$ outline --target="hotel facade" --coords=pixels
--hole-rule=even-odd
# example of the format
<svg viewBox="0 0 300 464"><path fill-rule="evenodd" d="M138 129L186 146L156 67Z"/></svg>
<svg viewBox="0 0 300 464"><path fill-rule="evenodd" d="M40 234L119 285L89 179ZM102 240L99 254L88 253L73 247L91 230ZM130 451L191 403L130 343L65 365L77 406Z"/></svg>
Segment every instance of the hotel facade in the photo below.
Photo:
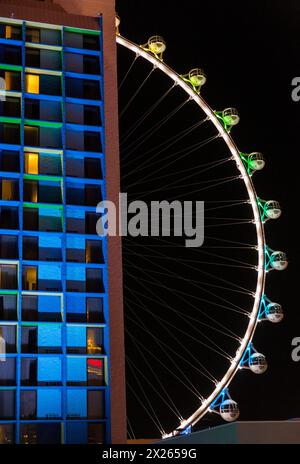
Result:
<svg viewBox="0 0 300 464"><path fill-rule="evenodd" d="M117 88L115 24L115 6L112 0L88 1L0 0L0 76L2 84L0 107L0 335L1 346L0 373L0 444L91 443L122 443L126 440L121 243L119 237L103 238L96 234L96 205L105 198L118 204L119 174Z"/></svg>

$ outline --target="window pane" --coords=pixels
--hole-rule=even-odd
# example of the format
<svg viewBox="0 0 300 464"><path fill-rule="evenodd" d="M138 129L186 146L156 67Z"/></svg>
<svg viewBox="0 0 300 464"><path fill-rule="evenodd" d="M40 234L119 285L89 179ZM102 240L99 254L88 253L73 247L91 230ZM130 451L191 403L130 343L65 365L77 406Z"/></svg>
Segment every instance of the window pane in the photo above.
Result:
<svg viewBox="0 0 300 464"><path fill-rule="evenodd" d="M61 321L62 316L61 313L61 307L62 301L60 296L53 296L40 295L38 298L38 305L39 321L51 321L55 322Z"/></svg>
<svg viewBox="0 0 300 464"><path fill-rule="evenodd" d="M104 392L102 391L88 391L87 396L88 394L88 419L101 419L105 418L105 409L104 396Z"/></svg>
<svg viewBox="0 0 300 464"><path fill-rule="evenodd" d="M32 326L34 327L22 327L22 335L21 337L22 343L21 347L22 353L37 353L37 334L38 330L37 327Z"/></svg>
<svg viewBox="0 0 300 464"><path fill-rule="evenodd" d="M16 320L17 318L17 299L16 295L0 295L0 320Z"/></svg>
<svg viewBox="0 0 300 464"><path fill-rule="evenodd" d="M87 416L87 394L86 390L74 389L76 390L68 390L67 395L67 414L68 418L86 418Z"/></svg>
<svg viewBox="0 0 300 464"><path fill-rule="evenodd" d="M14 425L10 424L0 424L0 444L13 444L15 440L14 439Z"/></svg>
<svg viewBox="0 0 300 464"><path fill-rule="evenodd" d="M70 322L86 322L86 300L84 296L78 296L78 297L71 295L67 295L67 321Z"/></svg>
<svg viewBox="0 0 300 464"><path fill-rule="evenodd" d="M15 418L15 392L12 390L0 390L0 420L11 420Z"/></svg>
<svg viewBox="0 0 300 464"><path fill-rule="evenodd" d="M87 331L87 348L88 354L98 354L103 353L103 329L99 328L88 328Z"/></svg>
<svg viewBox="0 0 300 464"><path fill-rule="evenodd" d="M37 392L33 390L29 390L31 391L21 391L20 398L20 411L21 419L25 419L30 420L36 419L37 411Z"/></svg>
<svg viewBox="0 0 300 464"><path fill-rule="evenodd" d="M86 271L86 291L92 293L103 293L104 291L103 278L103 273L102 269L87 268Z"/></svg>
<svg viewBox="0 0 300 464"><path fill-rule="evenodd" d="M16 385L15 359L13 358L6 358L5 360L0 362L0 386L12 386Z"/></svg>
<svg viewBox="0 0 300 464"><path fill-rule="evenodd" d="M8 325L8 326L4 325L0 325L0 337L4 338L5 344L5 352L8 353L16 353L16 327L12 325Z"/></svg>
<svg viewBox="0 0 300 464"><path fill-rule="evenodd" d="M98 240L99 241L93 240L86 240L86 263L102 263L104 262L103 258L102 245L102 241Z"/></svg>
<svg viewBox="0 0 300 464"><path fill-rule="evenodd" d="M18 229L19 227L18 209L17 208L5 207L0 207L0 228L5 229Z"/></svg>
<svg viewBox="0 0 300 464"><path fill-rule="evenodd" d="M86 385L87 378L86 359L85 357L68 357L67 362L67 381L68 385Z"/></svg>
<svg viewBox="0 0 300 464"><path fill-rule="evenodd" d="M88 298L87 299L87 312L88 322L92 323L103 322L104 322L103 309L103 300L100 298L96 298L90 297Z"/></svg>
<svg viewBox="0 0 300 464"><path fill-rule="evenodd" d="M25 236L24 238L23 236L23 259L26 260L38 260L38 237L29 237Z"/></svg>
<svg viewBox="0 0 300 464"><path fill-rule="evenodd" d="M37 153L25 153L24 156L25 168L25 172L28 174L39 174L38 165L39 158Z"/></svg>
<svg viewBox="0 0 300 464"><path fill-rule="evenodd" d="M21 384L25 386L33 386L37 384L37 358L22 358L21 363Z"/></svg>
<svg viewBox="0 0 300 464"><path fill-rule="evenodd" d="M70 326L67 329L67 347L68 353L86 353L87 341L87 331L85 327L73 326L74 327Z"/></svg>
<svg viewBox="0 0 300 464"><path fill-rule="evenodd" d="M0 150L0 169L1 171L12 172L19 172L20 170L19 153L17 152L11 152L6 150L2 150L1 152Z"/></svg>
<svg viewBox="0 0 300 464"><path fill-rule="evenodd" d="M26 88L26 92L29 93L39 94L40 90L40 79L39 75L27 74L26 73L26 78L25 82Z"/></svg>
<svg viewBox="0 0 300 464"><path fill-rule="evenodd" d="M17 289L18 285L17 280L17 266L13 265L2 265L4 264L0 265L0 288L5 289Z"/></svg>
<svg viewBox="0 0 300 464"><path fill-rule="evenodd" d="M78 423L74 422L76 423L68 423L67 426L67 443L70 444L86 444L87 442L87 423L81 422L82 423Z"/></svg>
<svg viewBox="0 0 300 464"><path fill-rule="evenodd" d="M38 320L38 297L36 296L22 296L22 316L23 320L28 321L34 321Z"/></svg>
<svg viewBox="0 0 300 464"><path fill-rule="evenodd" d="M43 390L38 390L37 413L38 418L43 418L50 419L61 418L61 394L60 390L53 389L49 389Z"/></svg>
<svg viewBox="0 0 300 464"><path fill-rule="evenodd" d="M58 357L52 357L48 356L46 357L42 357L38 359L38 380L39 384L49 385L50 384L60 384L61 380L61 359Z"/></svg>
<svg viewBox="0 0 300 464"><path fill-rule="evenodd" d="M101 359L100 359L91 358L87 359L87 369L88 385L90 385L99 386L104 385L104 381L103 360Z"/></svg>
<svg viewBox="0 0 300 464"><path fill-rule="evenodd" d="M91 444L103 444L105 441L105 429L103 424L88 424L88 443Z"/></svg>

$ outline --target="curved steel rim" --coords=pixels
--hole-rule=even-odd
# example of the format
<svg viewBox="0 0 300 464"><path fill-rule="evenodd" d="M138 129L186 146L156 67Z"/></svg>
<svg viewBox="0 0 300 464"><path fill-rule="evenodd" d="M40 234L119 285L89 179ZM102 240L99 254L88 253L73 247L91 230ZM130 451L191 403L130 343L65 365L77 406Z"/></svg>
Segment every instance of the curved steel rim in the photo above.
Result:
<svg viewBox="0 0 300 464"><path fill-rule="evenodd" d="M265 238L264 229L257 201L257 195L252 181L241 159L239 151L231 136L226 131L212 109L201 96L196 93L174 70L138 45L118 34L117 35L117 43L130 50L137 55L145 59L163 72L186 92L200 107L215 126L227 145L236 163L246 187L253 212L257 238L258 264L257 270L258 274L253 307L249 317L250 321L244 336L228 370L209 397L203 401L201 405L190 417L185 420L171 433L167 436L172 436L179 432L181 432L189 426L195 425L209 410L210 406L224 389L228 387L239 369L240 363L246 350L253 338L257 325L261 301L263 297L264 293L266 272L265 267Z"/></svg>

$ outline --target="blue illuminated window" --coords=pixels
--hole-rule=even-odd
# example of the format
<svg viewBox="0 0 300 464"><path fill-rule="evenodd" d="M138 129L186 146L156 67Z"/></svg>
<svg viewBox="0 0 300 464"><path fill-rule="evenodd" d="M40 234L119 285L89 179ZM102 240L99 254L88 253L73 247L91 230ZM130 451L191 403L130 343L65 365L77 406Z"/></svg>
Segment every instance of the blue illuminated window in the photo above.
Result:
<svg viewBox="0 0 300 464"><path fill-rule="evenodd" d="M86 362L87 362L85 357L68 357L67 360L67 379L68 385L85 385L87 381L87 369Z"/></svg>
<svg viewBox="0 0 300 464"><path fill-rule="evenodd" d="M85 389L76 389L74 390L68 390L67 395L67 414L68 418L86 418L87 416L87 394Z"/></svg>
<svg viewBox="0 0 300 464"><path fill-rule="evenodd" d="M54 389L39 389L37 396L37 417L42 418L53 419L61 417L61 394L60 390Z"/></svg>
<svg viewBox="0 0 300 464"><path fill-rule="evenodd" d="M61 359L58 357L54 357L46 356L38 358L38 364L37 379L39 384L61 384Z"/></svg>

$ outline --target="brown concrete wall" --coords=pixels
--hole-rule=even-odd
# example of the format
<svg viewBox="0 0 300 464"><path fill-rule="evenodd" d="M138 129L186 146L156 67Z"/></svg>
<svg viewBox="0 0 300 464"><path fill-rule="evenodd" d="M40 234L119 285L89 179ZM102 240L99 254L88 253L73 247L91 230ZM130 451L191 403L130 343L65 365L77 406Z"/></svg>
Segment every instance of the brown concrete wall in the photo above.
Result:
<svg viewBox="0 0 300 464"><path fill-rule="evenodd" d="M0 16L5 17L12 17L16 19L41 22L51 24L71 26L93 29L99 29L98 23L99 24L98 18L78 15L73 10L73 14L66 13L59 5L55 5L49 1L42 2L35 0L0 0L1 11Z"/></svg>
<svg viewBox="0 0 300 464"><path fill-rule="evenodd" d="M105 130L106 140L106 152L107 198L118 205L120 185L119 141L118 134L118 115L117 72L115 28L115 0L58 0L41 2L36 0L0 0L1 16L47 23L94 29L99 29L99 14L103 15L104 67ZM127 434L126 429L126 402L125 379L124 331L123 310L122 259L121 239L117 237L108 238L109 281L110 326L111 352L111 409L112 443L126 443Z"/></svg>

